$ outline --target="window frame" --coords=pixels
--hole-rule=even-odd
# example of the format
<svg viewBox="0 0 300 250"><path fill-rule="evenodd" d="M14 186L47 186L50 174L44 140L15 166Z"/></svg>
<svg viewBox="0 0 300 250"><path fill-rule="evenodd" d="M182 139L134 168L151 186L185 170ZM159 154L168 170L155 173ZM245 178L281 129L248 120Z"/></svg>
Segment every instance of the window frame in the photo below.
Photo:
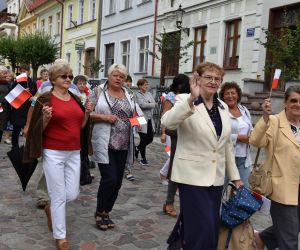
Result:
<svg viewBox="0 0 300 250"><path fill-rule="evenodd" d="M130 44L131 46L130 40L123 40L125 41L121 41L121 60L122 64L127 68L128 71L130 64ZM126 62L124 65L123 61L123 57L126 57ZM123 49L125 44L126 44L126 49L127 49L125 53Z"/></svg>
<svg viewBox="0 0 300 250"><path fill-rule="evenodd" d="M96 18L96 0L90 0L89 3L89 13L90 11L89 16L89 21L95 20Z"/></svg>
<svg viewBox="0 0 300 250"><path fill-rule="evenodd" d="M105 55L104 70L104 76L107 77L108 69L114 62L115 60L115 46L116 48L114 41L113 43L109 43L104 45L105 47ZM113 53L112 57L108 57L108 48L109 46L113 47ZM108 59L112 60L112 63L110 64L108 64Z"/></svg>
<svg viewBox="0 0 300 250"><path fill-rule="evenodd" d="M237 57L237 48L238 42L241 38L241 29L239 33L238 27L239 29L239 21L240 23L240 27L242 27L242 20L241 18L237 18L226 22L225 34L224 53L223 68L226 69L238 69L239 59L239 54ZM232 40L233 42L231 59L229 59L231 55L228 55L229 57L228 59L227 54L229 48L230 49L227 44ZM229 36L229 29L231 24L235 25L232 27L234 27L233 36ZM226 64L227 60L229 60L229 64Z"/></svg>
<svg viewBox="0 0 300 250"><path fill-rule="evenodd" d="M200 44L200 59L199 63L201 63L205 61L205 52L207 41L207 26L202 26L200 27L196 27L194 31L194 43L193 60L193 69L196 67L197 63L196 64L196 59L197 45ZM201 38L199 42L197 39L197 35L200 30L201 32Z"/></svg>
<svg viewBox="0 0 300 250"><path fill-rule="evenodd" d="M149 50L149 36L145 36L141 37L138 37L138 72L141 73L146 73L148 72ZM145 39L147 46L144 47L146 48L141 49L141 40L144 39ZM141 68L140 54L144 54L144 57L142 70L140 70Z"/></svg>
<svg viewBox="0 0 300 250"><path fill-rule="evenodd" d="M57 12L56 15L56 34L59 35L61 34L61 21L62 23L61 16L61 12Z"/></svg>
<svg viewBox="0 0 300 250"><path fill-rule="evenodd" d="M110 0L108 6L108 15L111 15L116 13L116 0Z"/></svg>
<svg viewBox="0 0 300 250"><path fill-rule="evenodd" d="M77 74L80 75L81 73L82 64L82 60L83 50L77 50L77 54L76 52L77 58L76 68L77 70Z"/></svg>
<svg viewBox="0 0 300 250"><path fill-rule="evenodd" d="M67 28L71 28L72 27L72 23L71 23L73 16L73 4L69 4L71 5L68 5L67 20Z"/></svg>
<svg viewBox="0 0 300 250"><path fill-rule="evenodd" d="M45 19L42 19L41 22L41 28L42 32L45 32Z"/></svg>
<svg viewBox="0 0 300 250"><path fill-rule="evenodd" d="M53 16L48 16L48 33L51 37L53 34Z"/></svg>
<svg viewBox="0 0 300 250"><path fill-rule="evenodd" d="M79 25L84 23L84 7L85 1L83 0L79 0L78 3L78 17L77 24Z"/></svg>

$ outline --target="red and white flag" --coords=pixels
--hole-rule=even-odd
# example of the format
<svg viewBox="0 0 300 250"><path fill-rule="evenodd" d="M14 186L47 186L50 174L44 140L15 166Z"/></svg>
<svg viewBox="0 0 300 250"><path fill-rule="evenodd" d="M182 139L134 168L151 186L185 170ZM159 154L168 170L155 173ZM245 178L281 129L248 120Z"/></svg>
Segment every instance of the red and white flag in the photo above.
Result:
<svg viewBox="0 0 300 250"><path fill-rule="evenodd" d="M277 89L278 85L281 72L281 69L276 69L275 72L272 84L272 89L274 89L272 90Z"/></svg>
<svg viewBox="0 0 300 250"><path fill-rule="evenodd" d="M22 73L16 77L16 82L19 82L17 83L22 82L27 82L28 80L27 74L26 73Z"/></svg>
<svg viewBox="0 0 300 250"><path fill-rule="evenodd" d="M162 95L160 97L161 102L163 103L164 102L167 95L166 93L162 93Z"/></svg>
<svg viewBox="0 0 300 250"><path fill-rule="evenodd" d="M30 92L23 88L21 85L17 84L16 87L9 92L8 95L5 96L5 98L10 104L10 105L16 109L17 109L27 100L31 97L31 96Z"/></svg>
<svg viewBox="0 0 300 250"><path fill-rule="evenodd" d="M132 126L139 126L147 124L147 122L145 118L143 117L133 117L135 118L130 118L129 120Z"/></svg>
<svg viewBox="0 0 300 250"><path fill-rule="evenodd" d="M167 146L166 145L165 150L168 155L169 157L171 153L171 146Z"/></svg>

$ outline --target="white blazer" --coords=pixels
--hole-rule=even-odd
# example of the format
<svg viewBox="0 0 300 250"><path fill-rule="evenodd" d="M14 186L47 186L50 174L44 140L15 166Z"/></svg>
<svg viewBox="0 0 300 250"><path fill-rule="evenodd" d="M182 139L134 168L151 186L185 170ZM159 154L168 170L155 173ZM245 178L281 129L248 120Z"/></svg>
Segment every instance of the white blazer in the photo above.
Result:
<svg viewBox="0 0 300 250"><path fill-rule="evenodd" d="M230 180L239 180L240 178L238 170L235 164L235 160L233 152L233 146L230 138L231 132L231 125L227 106L223 101L219 100L225 109L218 107L222 122L222 133L218 140L215 128L203 103L197 106L190 107L187 100L190 94L181 94L176 96L176 101L174 107L165 113L161 120L162 124L168 129L172 130L177 129L178 139L172 170L171 180L175 182L198 186L220 186L224 184L225 172L226 167Z"/></svg>

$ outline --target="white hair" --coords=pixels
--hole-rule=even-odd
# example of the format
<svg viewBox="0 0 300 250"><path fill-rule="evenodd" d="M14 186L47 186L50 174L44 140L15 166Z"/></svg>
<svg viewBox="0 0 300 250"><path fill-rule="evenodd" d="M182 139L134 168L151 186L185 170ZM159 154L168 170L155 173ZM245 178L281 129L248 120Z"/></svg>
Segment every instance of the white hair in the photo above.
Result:
<svg viewBox="0 0 300 250"><path fill-rule="evenodd" d="M110 74L114 71L117 71L124 75L124 78L126 78L128 74L127 71L126 67L122 64L114 64L110 66L108 70L108 73L106 74L110 75L112 75Z"/></svg>
<svg viewBox="0 0 300 250"><path fill-rule="evenodd" d="M54 62L54 64L70 64L64 59L58 58L60 59L56 59Z"/></svg>
<svg viewBox="0 0 300 250"><path fill-rule="evenodd" d="M0 65L0 72L9 72L9 69L6 67L2 65Z"/></svg>

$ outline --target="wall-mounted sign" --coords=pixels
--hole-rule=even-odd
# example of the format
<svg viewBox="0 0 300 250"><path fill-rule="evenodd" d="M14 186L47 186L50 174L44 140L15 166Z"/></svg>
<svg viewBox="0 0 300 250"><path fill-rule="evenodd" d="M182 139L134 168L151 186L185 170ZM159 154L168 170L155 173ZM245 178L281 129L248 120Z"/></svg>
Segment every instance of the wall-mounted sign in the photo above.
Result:
<svg viewBox="0 0 300 250"><path fill-rule="evenodd" d="M76 43L75 44L75 50L84 50L85 46L85 45L84 41L83 43L78 43L80 42Z"/></svg>
<svg viewBox="0 0 300 250"><path fill-rule="evenodd" d="M248 28L246 32L246 37L254 37L255 32L255 28Z"/></svg>

